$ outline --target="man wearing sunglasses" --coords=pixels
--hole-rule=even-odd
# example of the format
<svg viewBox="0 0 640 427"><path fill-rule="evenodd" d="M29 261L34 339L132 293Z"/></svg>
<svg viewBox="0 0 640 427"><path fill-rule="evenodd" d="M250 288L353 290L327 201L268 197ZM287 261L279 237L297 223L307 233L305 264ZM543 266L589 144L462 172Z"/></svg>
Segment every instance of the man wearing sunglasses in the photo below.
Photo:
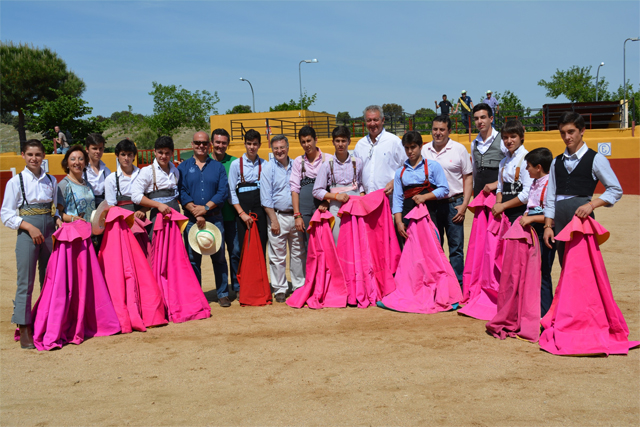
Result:
<svg viewBox="0 0 640 427"><path fill-rule="evenodd" d="M185 214L189 220L184 232L185 241L188 241L188 235L191 228L195 225L200 229L204 228L207 221L214 224L222 232L222 244L219 250L214 254L210 255L213 265L218 301L221 307L229 307L230 303L227 280L223 280L223 275L226 271L227 266L225 256L224 228L221 208L228 197L228 182L226 172L223 165L209 156L211 146L208 133L202 132L195 132L192 141L193 157L182 162L178 167L180 177L178 185L180 194L180 200ZM201 262L203 256L192 249L187 243L186 248L193 269L200 283L202 284Z"/></svg>

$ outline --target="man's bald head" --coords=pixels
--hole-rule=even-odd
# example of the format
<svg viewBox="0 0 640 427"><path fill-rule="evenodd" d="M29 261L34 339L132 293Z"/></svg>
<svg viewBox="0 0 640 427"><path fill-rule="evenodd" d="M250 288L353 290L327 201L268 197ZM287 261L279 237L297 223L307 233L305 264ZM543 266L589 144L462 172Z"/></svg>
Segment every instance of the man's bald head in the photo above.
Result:
<svg viewBox="0 0 640 427"><path fill-rule="evenodd" d="M209 142L209 134L203 131L198 131L200 132L196 132L193 136L193 141L205 141Z"/></svg>

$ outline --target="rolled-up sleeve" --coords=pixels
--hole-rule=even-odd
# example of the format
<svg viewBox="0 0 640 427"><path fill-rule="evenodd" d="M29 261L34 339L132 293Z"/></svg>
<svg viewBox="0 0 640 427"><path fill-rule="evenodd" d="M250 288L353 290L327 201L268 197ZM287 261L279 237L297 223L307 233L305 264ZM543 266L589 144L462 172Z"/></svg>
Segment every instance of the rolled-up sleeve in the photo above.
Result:
<svg viewBox="0 0 640 427"><path fill-rule="evenodd" d="M607 207L611 207L620 200L623 194L623 191L617 177L611 167L608 159L599 153L597 153L594 158L592 170L596 178L599 179L605 188L605 192L598 197L608 203Z"/></svg>
<svg viewBox="0 0 640 427"><path fill-rule="evenodd" d="M318 172L314 185L312 193L314 197L319 200L324 200L324 196L326 195L327 191L326 191L328 175L328 168L329 162L324 162L321 166Z"/></svg>

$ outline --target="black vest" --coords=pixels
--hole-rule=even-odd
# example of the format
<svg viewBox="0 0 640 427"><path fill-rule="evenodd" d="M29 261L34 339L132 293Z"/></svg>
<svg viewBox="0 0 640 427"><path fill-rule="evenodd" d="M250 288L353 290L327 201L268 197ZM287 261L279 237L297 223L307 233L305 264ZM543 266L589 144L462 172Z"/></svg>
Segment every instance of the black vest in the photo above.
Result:
<svg viewBox="0 0 640 427"><path fill-rule="evenodd" d="M563 155L556 156L555 167L556 195L579 196L592 197L599 179L593 179L592 174L593 164L596 153L593 149L588 149L579 162L575 169L570 173L566 170L563 160Z"/></svg>

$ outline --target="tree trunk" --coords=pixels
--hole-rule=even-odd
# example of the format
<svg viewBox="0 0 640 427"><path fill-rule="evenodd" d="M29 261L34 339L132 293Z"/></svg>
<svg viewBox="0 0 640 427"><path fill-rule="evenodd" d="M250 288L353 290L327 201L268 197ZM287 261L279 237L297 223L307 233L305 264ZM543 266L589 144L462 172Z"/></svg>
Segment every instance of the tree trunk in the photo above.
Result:
<svg viewBox="0 0 640 427"><path fill-rule="evenodd" d="M18 109L18 119L19 117L18 125L18 129L20 144L21 148L26 141L26 131L24 126L25 124L25 117L24 113L22 109Z"/></svg>

